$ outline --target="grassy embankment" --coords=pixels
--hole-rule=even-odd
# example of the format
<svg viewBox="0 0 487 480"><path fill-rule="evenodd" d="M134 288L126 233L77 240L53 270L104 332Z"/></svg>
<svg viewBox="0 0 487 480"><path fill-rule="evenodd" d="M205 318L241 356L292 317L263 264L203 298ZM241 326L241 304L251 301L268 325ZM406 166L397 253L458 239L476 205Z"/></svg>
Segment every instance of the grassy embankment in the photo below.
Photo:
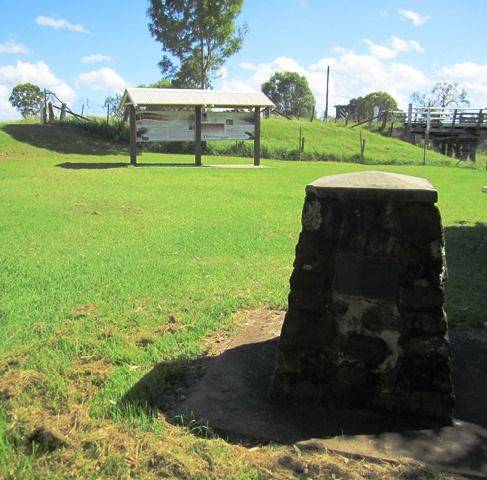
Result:
<svg viewBox="0 0 487 480"><path fill-rule="evenodd" d="M25 125L0 126L0 324L0 478L159 478L163 476L186 478L298 478L302 475L347 478L410 478L415 467L383 465L329 454L305 453L286 446L265 446L251 450L211 436L205 439L191 434L192 428L171 425L162 413L154 414L121 399L143 376L159 363L158 392L172 391L196 359L205 355L205 338L232 326L232 315L241 308L285 308L289 277L298 233L305 184L323 175L364 170L371 167L347 163L263 161L268 168L247 170L173 167L127 168L127 154L112 144L87 138L76 131ZM438 188L447 241L447 256L451 278L447 290L447 308L451 325L484 325L487 302L484 292L487 268L487 197L480 188L487 183L485 172L473 169L406 165L373 167L427 178ZM62 434L68 445L47 453L27 441L39 426ZM145 153L139 159L145 164L193 162L192 156ZM206 163L248 163L248 159L205 157ZM437 478L420 469L415 478ZM397 143L375 147L385 154ZM345 149L338 141L330 150Z"/></svg>
<svg viewBox="0 0 487 480"><path fill-rule="evenodd" d="M262 157L269 159L298 160L317 160L374 164L405 165L410 164L423 165L423 149L400 140L383 136L370 131L364 125L354 128L346 127L341 123L299 120L288 120L277 116L262 120ZM70 122L78 125L89 133L97 135L101 138L116 140L121 139L128 141L128 129L115 123L107 125L103 119L98 119L91 124ZM207 143L208 153L215 155L249 157L253 155L251 142L220 141ZM162 152L187 153L193 152L193 146L187 142L160 145L146 144L145 149ZM458 161L428 150L426 165L455 165ZM366 146L363 160L360 155L360 134L366 140ZM300 129L305 140L303 153L299 149ZM473 166L468 162L463 162L462 166Z"/></svg>

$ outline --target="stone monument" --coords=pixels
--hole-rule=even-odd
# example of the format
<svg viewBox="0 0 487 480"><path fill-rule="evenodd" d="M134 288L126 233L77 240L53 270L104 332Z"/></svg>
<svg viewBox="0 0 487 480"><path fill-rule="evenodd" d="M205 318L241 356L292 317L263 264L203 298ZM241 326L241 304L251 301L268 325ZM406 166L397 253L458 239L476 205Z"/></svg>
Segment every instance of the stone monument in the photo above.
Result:
<svg viewBox="0 0 487 480"><path fill-rule="evenodd" d="M451 423L454 398L451 377L451 358L446 316L443 307L444 297L443 286L446 276L443 232L439 210L435 205L438 195L430 183L424 179L392 173L368 171L322 177L307 186L302 216L302 227L290 282L289 306L282 329L271 393L272 398L312 400L339 407L380 410L417 417L425 417L441 423Z"/></svg>

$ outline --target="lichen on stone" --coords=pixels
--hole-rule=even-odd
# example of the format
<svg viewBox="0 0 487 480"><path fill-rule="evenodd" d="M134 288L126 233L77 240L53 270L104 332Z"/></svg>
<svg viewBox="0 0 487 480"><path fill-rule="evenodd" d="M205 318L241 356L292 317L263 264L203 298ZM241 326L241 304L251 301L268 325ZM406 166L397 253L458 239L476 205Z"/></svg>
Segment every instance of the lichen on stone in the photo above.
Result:
<svg viewBox="0 0 487 480"><path fill-rule="evenodd" d="M303 210L302 217L302 224L305 229L311 231L315 231L319 230L322 222L321 209L321 203L317 200L313 200L315 201L306 202Z"/></svg>

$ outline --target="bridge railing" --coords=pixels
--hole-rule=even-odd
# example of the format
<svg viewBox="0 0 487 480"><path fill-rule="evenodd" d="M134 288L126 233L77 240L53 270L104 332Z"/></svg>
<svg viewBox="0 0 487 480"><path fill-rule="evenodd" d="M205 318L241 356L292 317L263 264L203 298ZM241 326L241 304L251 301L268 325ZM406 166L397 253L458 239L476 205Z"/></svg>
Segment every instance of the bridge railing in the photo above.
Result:
<svg viewBox="0 0 487 480"><path fill-rule="evenodd" d="M427 128L452 127L487 127L487 109L473 109L461 108L463 109L428 107L412 107L410 104L405 120L406 125L417 126L423 126Z"/></svg>

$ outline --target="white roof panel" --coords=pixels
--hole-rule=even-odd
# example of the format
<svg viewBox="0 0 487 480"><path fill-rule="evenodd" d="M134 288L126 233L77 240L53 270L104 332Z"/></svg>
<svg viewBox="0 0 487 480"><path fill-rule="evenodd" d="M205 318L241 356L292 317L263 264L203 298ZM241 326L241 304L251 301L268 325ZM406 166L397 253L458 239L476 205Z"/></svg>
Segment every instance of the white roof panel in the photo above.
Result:
<svg viewBox="0 0 487 480"><path fill-rule="evenodd" d="M263 92L236 92L212 90L182 89L162 88L127 88L122 99L122 105L128 104L132 104L136 106L143 105L189 106L196 106L235 107L274 107L273 103Z"/></svg>

